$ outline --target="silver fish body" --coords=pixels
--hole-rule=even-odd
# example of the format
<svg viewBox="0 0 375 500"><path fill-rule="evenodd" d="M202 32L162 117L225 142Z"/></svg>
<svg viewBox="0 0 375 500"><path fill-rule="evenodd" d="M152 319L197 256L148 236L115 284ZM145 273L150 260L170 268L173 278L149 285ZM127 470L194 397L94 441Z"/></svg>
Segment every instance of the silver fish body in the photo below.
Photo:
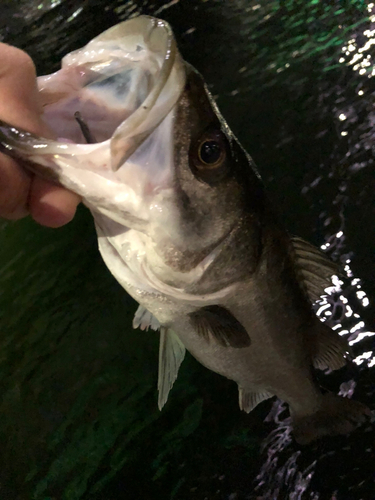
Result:
<svg viewBox="0 0 375 500"><path fill-rule="evenodd" d="M94 216L100 251L107 266L118 281L140 305L133 322L134 327L160 329L159 376L159 408L164 405L187 350L207 368L238 383L240 408L248 412L262 401L275 395L289 403L297 441L305 443L324 435L350 432L368 413L368 409L359 403L332 395L323 395L313 379L312 367L336 369L343 366L348 352L345 341L317 319L311 305L323 292L336 268L321 252L305 241L290 236L276 217L252 160L239 144L221 115L201 76L180 58L170 26L163 21L143 16L117 25L94 39L85 47L65 57L61 71L39 79L40 96L44 104L46 120L59 140L45 140L0 122L0 144L3 152L27 161L27 165L38 174L51 178L80 195Z"/></svg>

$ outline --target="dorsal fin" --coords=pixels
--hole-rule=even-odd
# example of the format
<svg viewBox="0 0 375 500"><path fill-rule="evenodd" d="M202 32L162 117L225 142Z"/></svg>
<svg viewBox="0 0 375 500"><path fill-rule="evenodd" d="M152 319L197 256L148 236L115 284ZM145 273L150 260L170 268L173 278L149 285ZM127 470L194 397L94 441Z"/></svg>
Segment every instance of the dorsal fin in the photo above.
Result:
<svg viewBox="0 0 375 500"><path fill-rule="evenodd" d="M292 237L291 240L293 246L295 257L295 265L300 282L308 297L312 303L319 299L320 296L324 294L324 289L331 285L331 277L339 272L338 267L335 263L328 259L326 255L313 245L298 237Z"/></svg>
<svg viewBox="0 0 375 500"><path fill-rule="evenodd" d="M326 369L335 370L339 369L345 365L350 354L350 347L346 340L322 322L319 322L317 327L315 328L316 336L314 343L314 349L312 355L313 367L323 370Z"/></svg>

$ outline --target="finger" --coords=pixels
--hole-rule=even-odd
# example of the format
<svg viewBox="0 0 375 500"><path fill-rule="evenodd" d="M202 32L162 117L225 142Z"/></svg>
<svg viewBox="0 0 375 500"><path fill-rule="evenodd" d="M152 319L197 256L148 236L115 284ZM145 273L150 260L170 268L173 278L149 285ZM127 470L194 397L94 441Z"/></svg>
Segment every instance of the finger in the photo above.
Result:
<svg viewBox="0 0 375 500"><path fill-rule="evenodd" d="M0 91L1 95L0 110L0 114L3 120L34 133L51 136L51 133L44 123L42 117L43 111L40 101L37 87L35 66L31 58L24 52L14 47L4 44L0 44L1 57L0 74Z"/></svg>
<svg viewBox="0 0 375 500"><path fill-rule="evenodd" d="M0 68L0 115L2 119L12 124L37 133L45 132L45 127L41 119L42 110L39 104L34 64L28 55L20 50L5 44L0 44L1 63ZM28 214L27 206L31 181L31 176L15 161L4 155L0 155L0 216L9 219L20 219Z"/></svg>
<svg viewBox="0 0 375 500"><path fill-rule="evenodd" d="M77 195L61 187L50 183L38 177L34 177L31 186L29 198L29 208L31 215L36 222L43 225L54 228L59 227L66 224L72 220L75 214L77 206L81 200Z"/></svg>
<svg viewBox="0 0 375 500"><path fill-rule="evenodd" d="M36 97L35 71L32 61L26 54L19 50L4 44L0 44L1 54L0 77L0 116L14 125L27 126L36 132L41 125L39 122L40 110ZM0 155L0 216L9 219L18 219L28 214L27 206L28 194L31 176L13 160L4 155ZM33 119L31 114L37 115L35 123L35 115ZM27 110L31 107L31 112Z"/></svg>
<svg viewBox="0 0 375 500"><path fill-rule="evenodd" d="M5 156L0 154L0 217L16 219L27 215L29 210L36 221L42 224L52 227L57 227L69 222L73 217L80 198L64 189L35 178L27 173L14 161ZM53 138L53 134L43 122L43 110L40 102L36 79L35 67L30 57L19 49L0 43L0 117L5 121L45 137Z"/></svg>
<svg viewBox="0 0 375 500"><path fill-rule="evenodd" d="M31 176L13 160L0 154L0 217L12 220L16 220L25 217L28 213L28 198L31 181Z"/></svg>

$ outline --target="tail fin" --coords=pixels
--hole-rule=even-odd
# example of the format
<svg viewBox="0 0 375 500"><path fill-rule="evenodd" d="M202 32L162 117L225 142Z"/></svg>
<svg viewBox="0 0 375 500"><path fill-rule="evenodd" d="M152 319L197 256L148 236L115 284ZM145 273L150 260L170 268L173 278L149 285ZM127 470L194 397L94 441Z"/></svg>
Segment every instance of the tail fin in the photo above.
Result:
<svg viewBox="0 0 375 500"><path fill-rule="evenodd" d="M369 408L359 402L331 394L327 394L323 396L321 407L313 414L307 416L299 417L296 415L292 416L295 440L300 444L307 444L326 435L348 434L354 430L357 426L365 422L371 415Z"/></svg>

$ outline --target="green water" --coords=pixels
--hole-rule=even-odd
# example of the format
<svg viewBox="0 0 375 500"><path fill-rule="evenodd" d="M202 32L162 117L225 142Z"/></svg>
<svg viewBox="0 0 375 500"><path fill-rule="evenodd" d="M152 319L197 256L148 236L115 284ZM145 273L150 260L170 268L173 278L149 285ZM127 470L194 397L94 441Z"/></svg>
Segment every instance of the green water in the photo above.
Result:
<svg viewBox="0 0 375 500"><path fill-rule="evenodd" d="M1 269L1 346L1 431L4 459L13 469L14 484L18 485L20 498L26 498L32 484L33 498L40 498L52 491L60 492L57 498L80 498L87 488L87 482L112 450L105 477L95 482L92 488L93 493L126 462L141 458L150 435L150 427L160 416L156 403L157 349L157 334L135 331L130 327L135 305L109 274L99 256L91 216L83 208L73 223L60 230L45 229L28 220L2 224L0 261L4 263ZM171 431L172 439L189 434L198 425L201 403L193 389L184 387L185 398L181 423ZM162 474L162 459L155 449L155 474Z"/></svg>

